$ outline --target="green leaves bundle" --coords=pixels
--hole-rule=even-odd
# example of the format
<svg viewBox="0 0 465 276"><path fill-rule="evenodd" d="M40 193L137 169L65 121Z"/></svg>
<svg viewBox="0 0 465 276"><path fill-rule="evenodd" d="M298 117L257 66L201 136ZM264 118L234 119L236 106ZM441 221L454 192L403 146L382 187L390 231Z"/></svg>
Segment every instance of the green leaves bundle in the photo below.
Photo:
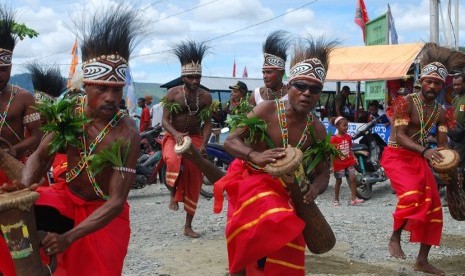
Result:
<svg viewBox="0 0 465 276"><path fill-rule="evenodd" d="M40 129L47 133L54 133L54 138L49 144L49 154L51 155L59 151L66 149L68 145L76 147L82 146L79 137L84 131L83 126L92 120L83 116L78 116L75 114L75 110L77 103L77 96L66 98L64 98L54 103L43 101L36 103L35 108L40 113L42 118L46 120L45 125Z"/></svg>
<svg viewBox="0 0 465 276"><path fill-rule="evenodd" d="M202 109L199 114L199 116L202 122L204 122L210 118L211 118L213 112L218 110L220 108L221 104L218 100L213 100L211 105Z"/></svg>
<svg viewBox="0 0 465 276"><path fill-rule="evenodd" d="M98 175L106 166L124 167L126 163L130 150L130 142L125 142L121 139L117 139L112 143L98 152L91 155L87 157L87 161L90 163L89 168L94 174L94 175Z"/></svg>
<svg viewBox="0 0 465 276"><path fill-rule="evenodd" d="M161 103L163 107L168 109L171 114L176 114L180 112L181 110L181 106L179 103L167 101L169 100L165 97L164 96L161 100Z"/></svg>
<svg viewBox="0 0 465 276"><path fill-rule="evenodd" d="M334 145L330 143L331 138L331 134L329 132L327 135L322 141L316 138L313 127L310 127L310 134L313 141L312 146L307 149L303 154L303 164L308 176L322 159L327 157L326 161L331 156L341 155L341 153Z"/></svg>

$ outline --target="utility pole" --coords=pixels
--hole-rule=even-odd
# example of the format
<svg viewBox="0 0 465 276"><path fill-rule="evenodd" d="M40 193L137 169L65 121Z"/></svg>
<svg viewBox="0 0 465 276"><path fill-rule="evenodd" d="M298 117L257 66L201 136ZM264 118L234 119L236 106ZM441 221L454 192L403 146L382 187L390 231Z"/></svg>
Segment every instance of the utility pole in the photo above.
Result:
<svg viewBox="0 0 465 276"><path fill-rule="evenodd" d="M438 45L439 41L439 4L440 0L430 0L430 42L437 43Z"/></svg>
<svg viewBox="0 0 465 276"><path fill-rule="evenodd" d="M458 50L459 50L459 0L456 0L454 5L455 11L454 33L455 35L455 49Z"/></svg>

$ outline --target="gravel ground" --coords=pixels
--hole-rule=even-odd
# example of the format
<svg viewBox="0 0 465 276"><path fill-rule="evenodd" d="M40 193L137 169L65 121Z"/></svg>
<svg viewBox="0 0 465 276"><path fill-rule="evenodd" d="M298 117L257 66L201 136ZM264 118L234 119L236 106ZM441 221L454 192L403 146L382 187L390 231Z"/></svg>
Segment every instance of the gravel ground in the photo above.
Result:
<svg viewBox="0 0 465 276"><path fill-rule="evenodd" d="M123 275L227 275L227 256L224 238L224 229L226 213L226 205L221 214L213 214L213 201L201 197L194 221L194 229L201 233L202 237L198 239L191 239L184 236L182 231L185 218L185 214L180 203L180 211L176 212L168 210L169 193L163 185L155 184L139 190L132 190L130 195L132 235ZM396 202L396 195L392 194L388 181L373 185L374 194L372 199L359 206L348 206L350 191L344 182L341 191L341 206L332 207L334 181L332 177L328 190L317 199L317 204L336 234L337 240L336 247L326 254L317 255L307 252L306 270L308 275L423 275L413 271L412 266L420 245L403 242L403 247L407 256L406 260L391 259L387 250L387 244L392 228L392 215ZM451 218L447 208L443 208L444 214L444 227L442 245L431 250L430 256L431 262L451 275L465 275L463 263L465 259L465 222L456 221ZM404 234L403 240L408 241L408 234Z"/></svg>

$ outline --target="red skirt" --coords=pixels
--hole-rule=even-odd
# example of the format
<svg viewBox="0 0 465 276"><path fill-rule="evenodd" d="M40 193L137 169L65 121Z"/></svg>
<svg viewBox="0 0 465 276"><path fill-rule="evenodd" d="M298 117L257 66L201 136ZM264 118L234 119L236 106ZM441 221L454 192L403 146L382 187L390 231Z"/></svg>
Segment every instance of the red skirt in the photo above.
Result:
<svg viewBox="0 0 465 276"><path fill-rule="evenodd" d="M269 174L249 169L243 161L236 159L230 166L226 175L215 183L215 212L220 212L223 200L223 190L227 193L229 203L226 230L226 236L229 264L229 272L234 273L245 269L249 270L256 266L256 261L266 256L264 275L305 275L304 260L305 244L302 234L304 223L296 214L288 193L279 180L274 178Z"/></svg>
<svg viewBox="0 0 465 276"><path fill-rule="evenodd" d="M406 224L404 229L411 232L410 241L431 245L439 245L442 232L443 222L442 208L438 189L432 172L427 162L420 154L401 148L386 147L383 153L381 163L385 171L398 198L396 209L393 214L394 222L394 230L398 230L405 222Z"/></svg>

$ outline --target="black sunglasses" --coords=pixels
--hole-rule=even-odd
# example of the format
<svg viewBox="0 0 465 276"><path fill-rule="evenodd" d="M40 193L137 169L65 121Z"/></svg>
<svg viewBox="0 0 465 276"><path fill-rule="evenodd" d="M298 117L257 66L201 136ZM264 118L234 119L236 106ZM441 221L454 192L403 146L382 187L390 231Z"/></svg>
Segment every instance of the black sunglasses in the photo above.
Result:
<svg viewBox="0 0 465 276"><path fill-rule="evenodd" d="M321 93L322 91L322 87L317 85L309 85L305 83L301 82L294 82L289 84L292 86L302 93L303 93L308 90L310 93L315 95Z"/></svg>

